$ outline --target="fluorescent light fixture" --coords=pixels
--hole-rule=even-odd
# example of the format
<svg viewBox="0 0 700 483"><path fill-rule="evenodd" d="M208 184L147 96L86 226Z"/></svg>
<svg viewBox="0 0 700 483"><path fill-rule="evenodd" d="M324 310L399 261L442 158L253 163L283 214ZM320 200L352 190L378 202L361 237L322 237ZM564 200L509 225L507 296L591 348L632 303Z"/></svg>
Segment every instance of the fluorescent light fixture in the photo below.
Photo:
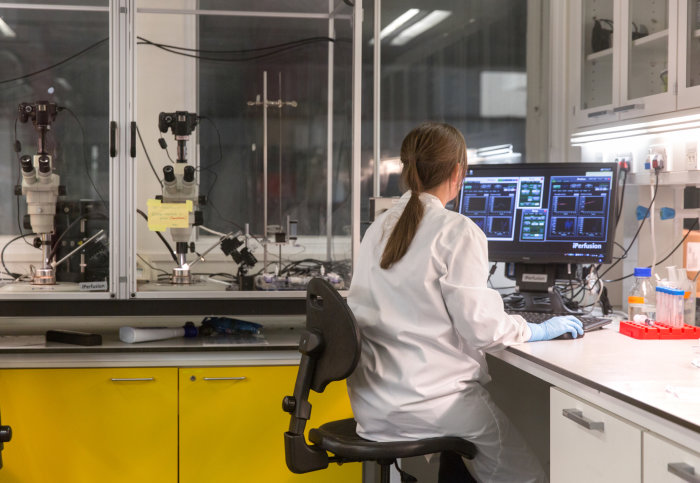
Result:
<svg viewBox="0 0 700 483"><path fill-rule="evenodd" d="M694 129L700 126L700 115L685 116L660 120L615 127L599 129L578 133L571 137L571 144L574 146L579 146L587 143L639 136L672 132L682 130Z"/></svg>
<svg viewBox="0 0 700 483"><path fill-rule="evenodd" d="M452 12L444 10L435 10L405 29L394 38L390 43L390 45L399 46L403 45L433 27L440 23L450 16Z"/></svg>
<svg viewBox="0 0 700 483"><path fill-rule="evenodd" d="M499 145L480 148L476 149L476 155L480 157L486 157L502 155L509 154L513 154L513 148L512 144L507 144L503 145Z"/></svg>
<svg viewBox="0 0 700 483"><path fill-rule="evenodd" d="M2 17L0 17L0 33L5 37L11 38L15 38L16 34L12 28L6 23Z"/></svg>
<svg viewBox="0 0 700 483"><path fill-rule="evenodd" d="M572 145L580 145L586 143L604 140L667 132L694 128L700 120L700 114L691 115L664 119L659 120L591 130L574 134L571 138Z"/></svg>
<svg viewBox="0 0 700 483"><path fill-rule="evenodd" d="M413 8L408 10L402 14L390 23L385 28L381 30L379 38L380 40L385 38L394 32L411 19L417 15L421 10Z"/></svg>

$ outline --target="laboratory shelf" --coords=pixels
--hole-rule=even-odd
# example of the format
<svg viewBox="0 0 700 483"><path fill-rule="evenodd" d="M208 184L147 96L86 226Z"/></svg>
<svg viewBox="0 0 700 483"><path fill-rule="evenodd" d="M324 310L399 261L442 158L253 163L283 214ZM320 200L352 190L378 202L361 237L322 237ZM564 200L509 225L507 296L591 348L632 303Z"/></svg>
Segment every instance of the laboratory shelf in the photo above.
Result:
<svg viewBox="0 0 700 483"><path fill-rule="evenodd" d="M586 60L590 62L598 60L607 59L605 58L612 60L612 55L613 51L611 47L603 50L586 55Z"/></svg>
<svg viewBox="0 0 700 483"><path fill-rule="evenodd" d="M696 339L700 338L700 327L692 326L685 324L679 328L675 328L665 324L657 322L654 323L654 326L649 326L631 321L620 321L620 333L636 339Z"/></svg>

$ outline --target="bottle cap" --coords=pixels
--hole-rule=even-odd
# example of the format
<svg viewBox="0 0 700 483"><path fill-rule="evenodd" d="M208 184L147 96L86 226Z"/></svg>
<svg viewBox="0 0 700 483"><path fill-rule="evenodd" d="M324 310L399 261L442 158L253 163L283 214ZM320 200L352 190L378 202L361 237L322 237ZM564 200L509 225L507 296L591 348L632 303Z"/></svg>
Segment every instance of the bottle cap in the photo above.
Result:
<svg viewBox="0 0 700 483"><path fill-rule="evenodd" d="M649 267L636 267L634 270L634 276L637 277L651 277L651 268Z"/></svg>

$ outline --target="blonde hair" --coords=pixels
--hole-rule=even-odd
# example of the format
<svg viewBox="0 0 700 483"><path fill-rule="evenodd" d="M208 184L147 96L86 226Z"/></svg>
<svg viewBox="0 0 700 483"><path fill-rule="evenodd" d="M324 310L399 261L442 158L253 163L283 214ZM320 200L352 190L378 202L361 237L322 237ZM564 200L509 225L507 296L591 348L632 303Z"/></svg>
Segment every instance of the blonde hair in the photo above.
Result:
<svg viewBox="0 0 700 483"><path fill-rule="evenodd" d="M454 127L446 123L426 122L413 129L404 139L402 143L400 156L403 166L401 177L402 184L411 191L411 196L402 214L391 232L380 261L380 268L388 269L405 255L416 233L424 212L424 208L419 198L420 193L438 186L453 175L456 165L461 169L460 178L464 176L467 166L466 143L461 133Z"/></svg>

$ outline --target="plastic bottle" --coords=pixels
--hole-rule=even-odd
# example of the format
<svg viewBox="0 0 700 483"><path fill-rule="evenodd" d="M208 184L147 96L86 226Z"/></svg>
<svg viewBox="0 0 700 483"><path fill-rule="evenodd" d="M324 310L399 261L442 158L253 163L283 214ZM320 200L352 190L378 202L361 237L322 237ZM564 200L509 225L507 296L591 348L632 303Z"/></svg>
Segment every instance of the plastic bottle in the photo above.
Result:
<svg viewBox="0 0 700 483"><path fill-rule="evenodd" d="M655 290L651 282L651 268L645 267L638 267L634 269L635 280L628 294L628 320L634 320L634 316L638 314L644 315L651 320L656 320L656 305Z"/></svg>
<svg viewBox="0 0 700 483"><path fill-rule="evenodd" d="M687 271L685 268L678 268L677 271L680 287L684 292L684 324L691 325L695 325L696 297L695 287L693 281L688 278Z"/></svg>

